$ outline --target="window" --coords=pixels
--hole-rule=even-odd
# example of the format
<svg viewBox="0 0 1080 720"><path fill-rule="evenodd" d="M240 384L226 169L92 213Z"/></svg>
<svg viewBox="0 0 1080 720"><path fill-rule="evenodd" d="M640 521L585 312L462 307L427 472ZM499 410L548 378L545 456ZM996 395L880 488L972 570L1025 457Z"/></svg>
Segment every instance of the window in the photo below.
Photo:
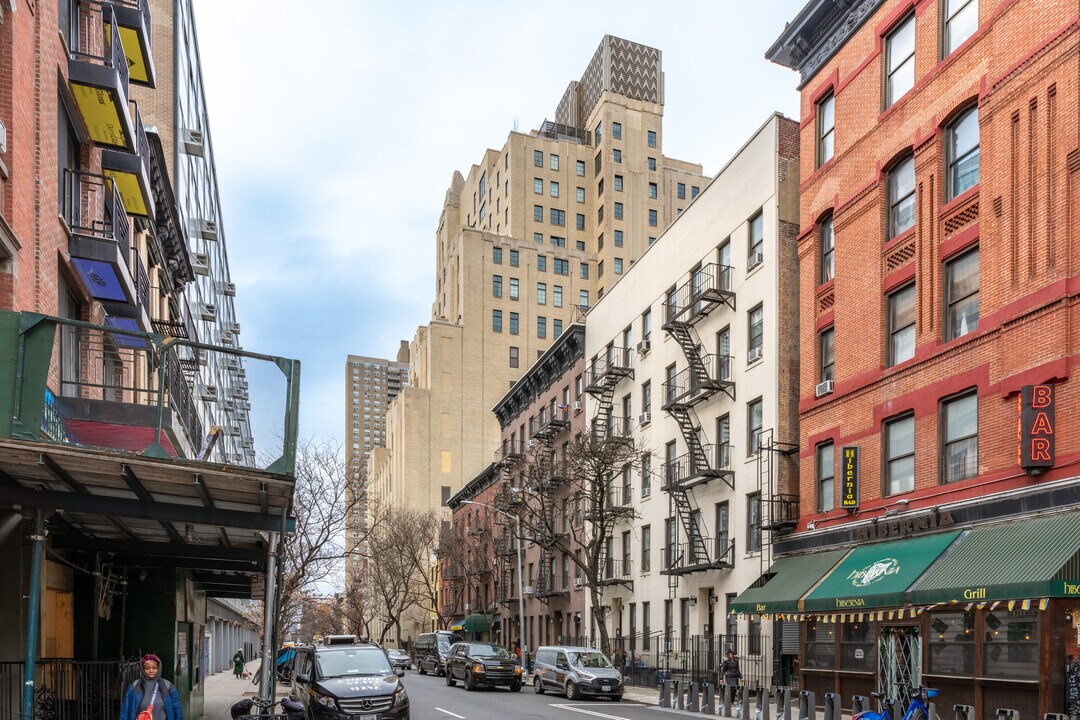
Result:
<svg viewBox="0 0 1080 720"><path fill-rule="evenodd" d="M586 169L585 162L579 159L576 163L576 175L580 177L584 177Z"/></svg>
<svg viewBox="0 0 1080 720"><path fill-rule="evenodd" d="M502 333L503 315L501 310L496 309L492 311L492 328L493 332Z"/></svg>
<svg viewBox="0 0 1080 720"><path fill-rule="evenodd" d="M576 215L576 229L580 231L585 230L585 215L580 213Z"/></svg>
<svg viewBox="0 0 1080 720"><path fill-rule="evenodd" d="M691 199L695 199L698 195L701 189L697 186L692 186L691 189Z"/></svg>
<svg viewBox="0 0 1080 720"><path fill-rule="evenodd" d="M534 232L534 242L541 243L543 243L544 237L543 233L538 232Z"/></svg>
<svg viewBox="0 0 1080 720"><path fill-rule="evenodd" d="M492 258L493 264L502 264L503 254L502 248L496 247L492 249Z"/></svg>
<svg viewBox="0 0 1080 720"><path fill-rule="evenodd" d="M509 364L510 368L519 368L519 348L515 347L509 347Z"/></svg>
<svg viewBox="0 0 1080 720"><path fill-rule="evenodd" d="M616 256L613 260L614 270L615 274L623 274L623 259Z"/></svg>
<svg viewBox="0 0 1080 720"><path fill-rule="evenodd" d="M582 187L576 187L576 201L580 203L585 203L585 189Z"/></svg>
<svg viewBox="0 0 1080 720"><path fill-rule="evenodd" d="M621 123L617 122L612 122L612 139L622 139L622 128Z"/></svg>
<svg viewBox="0 0 1080 720"><path fill-rule="evenodd" d="M685 199L686 195L686 188L685 183L677 183L677 199Z"/></svg>
<svg viewBox="0 0 1080 720"><path fill-rule="evenodd" d="M914 226L915 218L915 173L913 156L908 156L891 170L888 175L889 229L888 239L893 238Z"/></svg>
<svg viewBox="0 0 1080 720"><path fill-rule="evenodd" d="M589 279L589 266L587 262L581 262L579 270L581 279Z"/></svg>
<svg viewBox="0 0 1080 720"><path fill-rule="evenodd" d="M549 190L551 198L557 198L560 196L559 183L552 180L549 184Z"/></svg>
<svg viewBox="0 0 1080 720"><path fill-rule="evenodd" d="M762 547L761 506L761 493L753 493L747 495L747 548L748 552L755 552L760 551Z"/></svg>
<svg viewBox="0 0 1080 720"><path fill-rule="evenodd" d="M558 155L552 154L550 157L549 165L550 169L555 171L559 170L560 164L560 159Z"/></svg>
<svg viewBox="0 0 1080 720"><path fill-rule="evenodd" d="M604 219L604 212L605 208L602 204L597 210L597 223L598 225L602 223Z"/></svg>
<svg viewBox="0 0 1080 720"><path fill-rule="evenodd" d="M977 330L979 318L979 250L976 248L951 261L947 262L945 268L945 304L946 308L945 327L945 340L949 341Z"/></svg>
<svg viewBox="0 0 1080 720"><path fill-rule="evenodd" d="M565 211L553 208L550 208L550 223L557 226L565 226Z"/></svg>
<svg viewBox="0 0 1080 720"><path fill-rule="evenodd" d="M539 205L534 205L534 221L542 223L544 215L543 210L543 206Z"/></svg>
<svg viewBox="0 0 1080 720"><path fill-rule="evenodd" d="M602 278L604 274L604 261L600 260L597 265L597 277Z"/></svg>
<svg viewBox="0 0 1080 720"><path fill-rule="evenodd" d="M832 215L822 220L819 231L820 233L820 283L825 283L834 278L834 252L835 246L834 227Z"/></svg>
<svg viewBox="0 0 1080 720"><path fill-rule="evenodd" d="M803 668L832 669L836 664L836 623L810 618L806 624L806 631L804 651L800 661Z"/></svg>
<svg viewBox="0 0 1080 720"><path fill-rule="evenodd" d="M646 525L641 528L641 557L640 559L641 571L646 573L651 571L651 525Z"/></svg>
<svg viewBox="0 0 1080 720"><path fill-rule="evenodd" d="M817 103L817 167L823 165L833 157L834 151L835 96L831 91Z"/></svg>
<svg viewBox="0 0 1080 720"><path fill-rule="evenodd" d="M950 55L978 29L978 0L947 0L944 4L944 56Z"/></svg>
<svg viewBox="0 0 1080 720"><path fill-rule="evenodd" d="M547 333L547 322L546 318L542 316L537 316L537 337L540 339L546 339Z"/></svg>
<svg viewBox="0 0 1080 720"><path fill-rule="evenodd" d="M947 399L941 405L942 448L941 467L941 478L944 484L978 476L978 399L976 391L970 391L960 396Z"/></svg>
<svg viewBox="0 0 1080 720"><path fill-rule="evenodd" d="M642 412L651 412L651 381L646 381L642 384L641 391L641 406Z"/></svg>
<svg viewBox="0 0 1080 720"><path fill-rule="evenodd" d="M623 203L619 202L614 202L614 218L617 220L622 220L624 216L624 208Z"/></svg>
<svg viewBox="0 0 1080 720"><path fill-rule="evenodd" d="M509 255L509 263L511 267L519 267L519 252L516 250L510 250Z"/></svg>
<svg viewBox="0 0 1080 720"><path fill-rule="evenodd" d="M650 156L647 160L647 166L649 171L656 171L657 167L656 158Z"/></svg>
<svg viewBox="0 0 1080 720"><path fill-rule="evenodd" d="M598 152L594 159L594 177L598 176L602 169L602 152Z"/></svg>
<svg viewBox="0 0 1080 720"><path fill-rule="evenodd" d="M907 492L914 490L915 447L914 442L914 415L908 415L888 421L884 425L885 484L884 491L887 496Z"/></svg>
<svg viewBox="0 0 1080 720"><path fill-rule="evenodd" d="M579 290L579 309L583 310L587 310L589 307L589 292L586 290Z"/></svg>
<svg viewBox="0 0 1080 720"><path fill-rule="evenodd" d="M651 199L656 199L658 196L658 188L657 183L650 182L648 185L648 197Z"/></svg>
<svg viewBox="0 0 1080 720"><path fill-rule="evenodd" d="M534 178L534 194L542 195L544 191L543 190L543 180L540 178Z"/></svg>
<svg viewBox="0 0 1080 720"><path fill-rule="evenodd" d="M544 167L544 153L540 150L534 150L534 165L537 167Z"/></svg>
<svg viewBox="0 0 1080 720"><path fill-rule="evenodd" d="M759 452L761 445L761 435L763 427L763 402L761 397L748 403L747 408L747 438L748 442L747 449L748 455L755 455Z"/></svg>
<svg viewBox="0 0 1080 720"><path fill-rule="evenodd" d="M888 359L888 365L895 365L910 359L914 357L915 347L915 285L912 283L888 296L888 332L889 336Z"/></svg>
<svg viewBox="0 0 1080 720"><path fill-rule="evenodd" d="M602 130L603 126L603 122L597 124L594 131L594 145L599 146L602 140L603 134Z"/></svg>
<svg viewBox="0 0 1080 720"><path fill-rule="evenodd" d="M518 278L509 278L509 300L519 300L519 282Z"/></svg>
<svg viewBox="0 0 1080 720"><path fill-rule="evenodd" d="M760 210L749 222L748 226L749 236L749 257L754 258L763 255L764 236L763 214Z"/></svg>
<svg viewBox="0 0 1080 720"><path fill-rule="evenodd" d="M829 327L820 331L819 338L819 382L834 381L835 343L835 334L834 327Z"/></svg>
<svg viewBox="0 0 1080 720"><path fill-rule="evenodd" d="M618 192L623 192L623 175L614 175L614 190Z"/></svg>
<svg viewBox="0 0 1080 720"><path fill-rule="evenodd" d="M547 288L546 283L537 283L537 303L540 305L545 305L547 296Z"/></svg>
<svg viewBox="0 0 1080 720"><path fill-rule="evenodd" d="M554 285L553 288L553 306L560 309L563 305L563 290L562 286Z"/></svg>
<svg viewBox="0 0 1080 720"><path fill-rule="evenodd" d="M644 310L641 317L642 333L643 340L651 340L651 308Z"/></svg>
<svg viewBox="0 0 1080 720"><path fill-rule="evenodd" d="M657 147L657 135L655 131L649 130L651 131L647 131L647 141L648 147L653 148Z"/></svg>
<svg viewBox="0 0 1080 720"><path fill-rule="evenodd" d="M820 513L834 510L834 445L831 441L818 446L816 450L816 461L817 509Z"/></svg>
<svg viewBox="0 0 1080 720"><path fill-rule="evenodd" d="M853 621L842 623L840 637L840 669L869 672L874 672L877 656L877 632L872 622L865 620L855 620L853 615Z"/></svg>
<svg viewBox="0 0 1080 720"><path fill-rule="evenodd" d="M1029 610L1000 608L986 614L984 621L986 632L985 649L983 659L985 675L1012 680L1034 680L1039 678L1040 645L1039 640L1039 612L1033 608Z"/></svg>
<svg viewBox="0 0 1080 720"><path fill-rule="evenodd" d="M537 268L538 272L546 272L547 266L547 257L544 255L537 255Z"/></svg>
<svg viewBox="0 0 1080 720"><path fill-rule="evenodd" d="M931 616L930 625L931 631L929 639L930 651L928 655L929 665L925 671L929 673L953 676L975 676L975 610L961 612L945 613L935 613Z"/></svg>
<svg viewBox="0 0 1080 720"><path fill-rule="evenodd" d="M915 76L915 15L911 14L885 38L886 54L886 76L884 108L891 106L914 86Z"/></svg>
<svg viewBox="0 0 1080 720"><path fill-rule="evenodd" d="M492 293L494 298L501 298L503 294L503 284L501 275L492 275Z"/></svg>
<svg viewBox="0 0 1080 720"><path fill-rule="evenodd" d="M654 227L658 226L658 217L657 210L651 208L648 212L648 218L649 226Z"/></svg>
<svg viewBox="0 0 1080 720"><path fill-rule="evenodd" d="M948 190L947 200L954 198L979 183L980 169L980 139L977 107L973 107L951 124L947 130Z"/></svg>
<svg viewBox="0 0 1080 720"><path fill-rule="evenodd" d="M509 317L509 330L510 334L515 335L519 334L519 313L515 312L510 312Z"/></svg>
<svg viewBox="0 0 1080 720"><path fill-rule="evenodd" d="M618 164L622 164L622 154L620 149L617 148L612 150L612 157L613 163Z"/></svg>
<svg viewBox="0 0 1080 720"><path fill-rule="evenodd" d="M556 339L562 335L563 329L563 320L556 317L553 321L553 338Z"/></svg>
<svg viewBox="0 0 1080 720"><path fill-rule="evenodd" d="M748 312L748 362L754 362L762 356L763 352L763 305L759 305Z"/></svg>
<svg viewBox="0 0 1080 720"><path fill-rule="evenodd" d="M557 247L566 247L566 240L564 237L552 236L550 238L550 245Z"/></svg>

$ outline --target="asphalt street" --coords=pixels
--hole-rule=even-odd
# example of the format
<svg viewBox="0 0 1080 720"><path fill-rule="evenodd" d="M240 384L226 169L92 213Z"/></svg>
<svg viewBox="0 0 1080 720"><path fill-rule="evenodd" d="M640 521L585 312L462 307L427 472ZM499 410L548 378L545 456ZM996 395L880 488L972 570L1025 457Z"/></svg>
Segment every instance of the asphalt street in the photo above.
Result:
<svg viewBox="0 0 1080 720"><path fill-rule="evenodd" d="M547 693L540 695L535 694L531 685L522 688L520 692L511 692L504 688L482 688L471 692L464 690L460 681L455 688L448 687L442 677L418 675L415 670L408 670L404 679L410 698L411 720L489 720L493 718L512 718L516 720L585 720L592 718L611 720L657 720L661 713L670 715L670 711L660 711L656 708L627 701L615 702L608 700L585 700L570 703L564 696Z"/></svg>

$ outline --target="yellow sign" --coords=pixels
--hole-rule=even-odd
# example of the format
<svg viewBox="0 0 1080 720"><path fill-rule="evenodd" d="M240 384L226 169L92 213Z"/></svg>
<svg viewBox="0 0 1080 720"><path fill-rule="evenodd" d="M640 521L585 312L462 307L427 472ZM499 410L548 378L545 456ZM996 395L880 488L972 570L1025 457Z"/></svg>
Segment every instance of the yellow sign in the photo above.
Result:
<svg viewBox="0 0 1080 720"><path fill-rule="evenodd" d="M103 173L113 180L121 196L125 209L128 214L143 216L148 216L147 206L137 178L134 174L105 169Z"/></svg>
<svg viewBox="0 0 1080 720"><path fill-rule="evenodd" d="M95 143L127 148L127 142L122 123L118 113L118 103L112 93L105 89L73 83L72 86L75 99L89 132L91 138Z"/></svg>
<svg viewBox="0 0 1080 720"><path fill-rule="evenodd" d="M843 446L841 450L841 507L850 510L856 510L859 506L859 446Z"/></svg>

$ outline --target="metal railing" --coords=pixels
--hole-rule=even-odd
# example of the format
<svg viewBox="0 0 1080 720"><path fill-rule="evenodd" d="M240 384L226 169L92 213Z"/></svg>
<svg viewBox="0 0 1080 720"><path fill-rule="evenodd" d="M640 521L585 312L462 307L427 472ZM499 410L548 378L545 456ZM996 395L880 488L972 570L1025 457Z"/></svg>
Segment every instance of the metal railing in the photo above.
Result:
<svg viewBox="0 0 1080 720"><path fill-rule="evenodd" d="M134 258L132 275L135 285L137 303L144 311L148 318L151 314L150 300L151 290L149 276L143 262L140 254L137 248L132 249Z"/></svg>
<svg viewBox="0 0 1080 720"><path fill-rule="evenodd" d="M709 263L692 272L690 278L673 292L668 294L664 303L664 324L682 319L683 322L689 322L721 301L722 297L731 293L733 285L733 270L731 266L723 266L713 263Z"/></svg>
<svg viewBox="0 0 1080 720"><path fill-rule="evenodd" d="M632 348L614 347L608 347L602 355L590 363L586 373L586 388L595 388L613 380L623 377L632 372L632 360L634 353Z"/></svg>
<svg viewBox="0 0 1080 720"><path fill-rule="evenodd" d="M664 484L662 489L666 491L675 486L701 477L713 475L733 470L733 447L730 443L722 444L707 444L701 445L702 455L687 453L663 464L662 469Z"/></svg>
<svg viewBox="0 0 1080 720"><path fill-rule="evenodd" d="M111 6L107 3L95 2L91 0L75 0L71 9L70 56L72 60L88 62L113 68L120 74L121 85L126 96L130 81L128 65Z"/></svg>
<svg viewBox="0 0 1080 720"><path fill-rule="evenodd" d="M62 203L62 212L64 219L72 233L87 236L103 241L116 243L126 264L130 267L131 246L130 237L130 223L118 192L112 180L102 175L65 170Z"/></svg>
<svg viewBox="0 0 1080 720"><path fill-rule="evenodd" d="M35 688L32 720L112 720L119 716L121 701L126 687L138 677L138 663L122 661L79 661L68 659L42 659L35 662ZM24 666L22 662L0 662L0 717L15 718L20 714Z"/></svg>
<svg viewBox="0 0 1080 720"><path fill-rule="evenodd" d="M549 417L547 413L538 418L531 418L529 422L529 432L531 437L549 437L553 436L569 425L569 409L557 410Z"/></svg>
<svg viewBox="0 0 1080 720"><path fill-rule="evenodd" d="M728 650L734 651L738 657L742 674L741 684L750 687L769 687L773 685L771 638L763 634L681 635L673 631L668 633L660 632L641 633L630 636L618 636L612 639L612 660L633 685L654 687L663 679L676 678L720 684L719 671ZM587 646L597 647L598 638L583 637L575 639ZM716 616L720 616L721 610L715 607Z"/></svg>
<svg viewBox="0 0 1080 720"><path fill-rule="evenodd" d="M707 377L703 378L694 368L688 367L679 373L670 381L666 381L662 384L663 410L681 401L690 401L707 391L718 391L724 384L732 382L733 357L729 355L707 354L700 356Z"/></svg>
<svg viewBox="0 0 1080 720"><path fill-rule="evenodd" d="M623 580L632 577L632 560L610 557L605 557L601 559L600 573L600 581L606 581Z"/></svg>
<svg viewBox="0 0 1080 720"><path fill-rule="evenodd" d="M634 425L632 417L611 415L594 418L590 423L590 433L598 439L623 438L632 438Z"/></svg>

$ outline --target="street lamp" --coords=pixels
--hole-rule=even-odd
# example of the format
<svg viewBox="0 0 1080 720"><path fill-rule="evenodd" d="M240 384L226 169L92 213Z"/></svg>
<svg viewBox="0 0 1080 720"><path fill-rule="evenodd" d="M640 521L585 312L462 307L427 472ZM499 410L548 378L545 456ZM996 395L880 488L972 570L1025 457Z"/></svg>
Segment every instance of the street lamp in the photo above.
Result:
<svg viewBox="0 0 1080 720"><path fill-rule="evenodd" d="M522 658L527 664L528 652L525 633L525 625L523 591L523 573L520 518L516 515L501 510L481 502L466 500L461 500L461 504L477 505L514 520L516 528L516 544L518 591L519 619L519 630L521 645Z"/></svg>

